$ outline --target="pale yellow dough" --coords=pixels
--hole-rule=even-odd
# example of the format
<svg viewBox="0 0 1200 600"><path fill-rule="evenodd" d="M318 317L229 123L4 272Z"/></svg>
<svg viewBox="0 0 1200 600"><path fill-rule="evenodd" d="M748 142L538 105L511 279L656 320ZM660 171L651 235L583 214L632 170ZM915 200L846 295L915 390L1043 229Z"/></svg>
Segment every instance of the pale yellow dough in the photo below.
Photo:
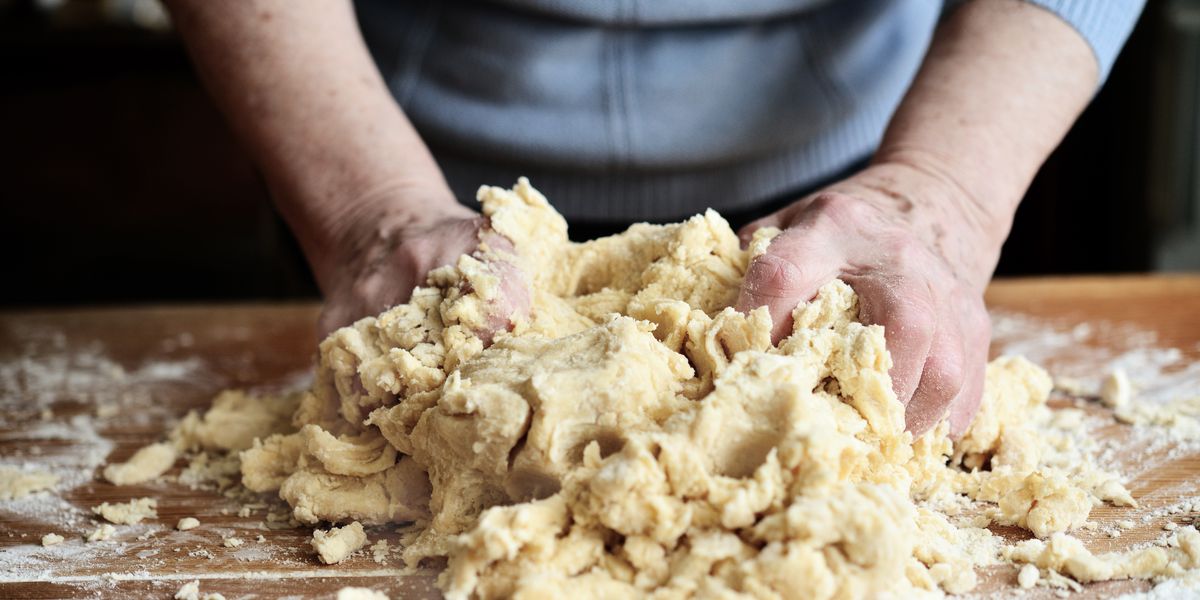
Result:
<svg viewBox="0 0 1200 600"><path fill-rule="evenodd" d="M487 186L478 193L493 228L512 241L514 255L487 248L435 272L408 302L339 330L322 342L314 388L306 395L276 399L224 394L206 417L191 416L173 437L179 448L241 450L243 483L254 491L277 491L302 523L355 521L335 534L314 536L315 548L351 535L354 549L365 543L360 523L429 522L404 558L449 557L439 585L449 598L556 597L913 597L971 590L976 582L974 567L999 560L999 541L981 526L992 521L1028 528L1041 540L1013 552L1011 558L1089 578L1160 575L1168 569L1072 569L1070 560L1089 560L1063 533L1081 525L1098 502L1134 503L1118 479L1036 424L1051 421L1044 403L1053 383L1044 371L1021 358L1001 358L989 366L981 415L957 446L950 443L945 422L917 441L904 431L904 410L892 390L883 328L858 323L858 299L840 280L825 285L813 301L795 308L792 334L773 347L767 310L738 313L731 308L750 259L767 246L773 231L762 230L745 251L726 222L713 211L670 226L635 225L623 234L580 244L568 242L565 222L524 178L511 191ZM501 287L489 260L508 260L525 272L533 310L487 348L478 336ZM936 509L965 497L988 504L971 526ZM1191 539L1180 533L1180 548L1168 560L1183 566Z"/></svg>
<svg viewBox="0 0 1200 600"><path fill-rule="evenodd" d="M141 498L122 503L111 503L105 502L93 508L93 512L111 523L120 524L136 524L147 518L157 518L157 500L153 498Z"/></svg>
<svg viewBox="0 0 1200 600"><path fill-rule="evenodd" d="M50 473L38 471L24 471L15 467L0 465L0 501L7 501L23 497L30 494L50 489L57 485L59 480L58 476Z"/></svg>
<svg viewBox="0 0 1200 600"><path fill-rule="evenodd" d="M367 541L363 526L356 521L339 528L333 528L327 531L318 530L314 531L311 543L319 558L324 564L334 564L341 563L356 551L366 545Z"/></svg>
<svg viewBox="0 0 1200 600"><path fill-rule="evenodd" d="M112 464L105 467L102 474L106 480L115 485L131 485L145 482L158 478L173 466L177 456L176 448L171 443L156 443L144 447L140 449L124 463Z"/></svg>

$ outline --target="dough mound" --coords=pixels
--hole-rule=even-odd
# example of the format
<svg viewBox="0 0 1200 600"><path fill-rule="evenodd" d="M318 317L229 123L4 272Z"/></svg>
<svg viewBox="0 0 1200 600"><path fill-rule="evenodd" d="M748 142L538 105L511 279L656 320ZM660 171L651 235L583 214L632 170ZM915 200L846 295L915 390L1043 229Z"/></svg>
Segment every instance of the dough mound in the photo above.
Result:
<svg viewBox="0 0 1200 600"><path fill-rule="evenodd" d="M231 431L214 445L241 449L243 482L255 491L279 491L300 522L429 522L405 558L449 557L439 584L449 598L560 597L906 597L968 591L975 586L974 567L999 559L999 542L983 527L990 520L1024 527L1062 547L1060 534L1085 522L1094 503L1132 500L1114 475L1063 459L1033 426L1052 386L1048 374L1021 358L1000 358L989 367L981 416L955 449L943 424L917 441L904 428L904 409L892 391L884 330L857 322L858 300L848 285L834 280L794 311L794 331L775 347L770 342L770 317L764 308L742 315L731 308L750 259L766 247L774 231L760 231L746 251L725 220L711 211L674 225L633 225L625 233L584 243L569 242L565 222L524 178L512 190L482 187L478 195L493 230L512 241L512 254L488 247L432 274L409 302L335 332L322 342L314 388L298 400L291 426L281 430L271 410L259 410L255 426ZM480 337L500 289L497 260L516 264L526 276L532 311L486 348ZM989 503L983 522L970 526L935 510L937 503L965 498ZM192 437L207 426L223 419L189 421ZM225 396L223 404L250 401L241 396ZM1032 546L1019 555L1035 561Z"/></svg>

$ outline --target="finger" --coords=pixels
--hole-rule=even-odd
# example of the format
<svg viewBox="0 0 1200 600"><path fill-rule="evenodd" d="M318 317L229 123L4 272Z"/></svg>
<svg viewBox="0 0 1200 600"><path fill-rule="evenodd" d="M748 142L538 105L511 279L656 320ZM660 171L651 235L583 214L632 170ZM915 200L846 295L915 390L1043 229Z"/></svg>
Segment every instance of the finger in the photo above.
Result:
<svg viewBox="0 0 1200 600"><path fill-rule="evenodd" d="M792 312L797 304L810 300L821 286L838 276L842 262L826 241L827 237L814 228L799 227L786 230L772 241L765 253L753 259L747 269L735 308L743 313L761 306L767 306L772 319L772 342L776 343L790 332L792 325Z"/></svg>
<svg viewBox="0 0 1200 600"><path fill-rule="evenodd" d="M499 294L489 307L486 330L477 332L486 345L490 345L495 333L505 330L511 330L519 320L527 319L530 313L532 292L528 279L525 274L514 262L516 250L510 239L486 227L480 231L478 256L484 260L500 281Z"/></svg>
<svg viewBox="0 0 1200 600"><path fill-rule="evenodd" d="M963 339L957 326L948 326L947 321L943 320L934 334L929 353L925 361L920 381L906 409L906 428L916 436L924 434L946 415L951 403L964 388L965 374L965 363Z"/></svg>
<svg viewBox="0 0 1200 600"><path fill-rule="evenodd" d="M968 335L974 335L974 340L967 346L966 378L962 391L952 402L950 410L950 432L952 437L957 439L965 433L977 413L982 400L983 390L986 378L986 369L990 337L990 325L986 312L980 310L981 315L973 318L964 326L972 329Z"/></svg>
<svg viewBox="0 0 1200 600"><path fill-rule="evenodd" d="M859 296L859 318L863 323L883 325L887 348L893 359L893 365L889 372L896 395L902 404L908 405L920 382L937 326L935 312L928 291L913 286L902 280L848 277L844 278Z"/></svg>

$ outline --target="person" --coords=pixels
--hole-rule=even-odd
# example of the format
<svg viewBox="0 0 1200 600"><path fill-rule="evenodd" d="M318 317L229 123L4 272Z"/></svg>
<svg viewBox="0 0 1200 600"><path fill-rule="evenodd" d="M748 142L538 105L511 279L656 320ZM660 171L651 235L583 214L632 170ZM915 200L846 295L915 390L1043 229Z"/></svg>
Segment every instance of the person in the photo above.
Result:
<svg viewBox="0 0 1200 600"><path fill-rule="evenodd" d="M673 221L711 207L734 216L743 236L766 224L784 230L747 270L736 308L769 307L777 337L790 326L790 310L834 277L856 289L864 322L882 324L895 363L890 372L910 430L921 433L948 414L953 434L963 432L980 404L990 333L983 297L1018 203L1036 171L1098 89L1141 11L1142 0L903 0L497 0L359 1L334 0L166 0L165 4L205 83L258 162L282 216L294 231L325 297L322 332L403 301L426 272L474 249L485 220L461 203L479 184L507 184L527 174L577 230L606 230L638 220ZM515 300L501 312L528 310Z"/></svg>

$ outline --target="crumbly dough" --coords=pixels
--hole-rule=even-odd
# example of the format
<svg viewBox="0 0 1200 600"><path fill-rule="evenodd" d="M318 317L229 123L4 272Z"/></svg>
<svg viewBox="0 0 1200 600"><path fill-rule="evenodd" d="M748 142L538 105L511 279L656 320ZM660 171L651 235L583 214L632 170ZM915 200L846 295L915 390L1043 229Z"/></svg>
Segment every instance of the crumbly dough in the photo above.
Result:
<svg viewBox="0 0 1200 600"><path fill-rule="evenodd" d="M86 540L89 542L105 541L111 538L115 533L115 529L111 524L105 523L100 525L93 531L86 536Z"/></svg>
<svg viewBox="0 0 1200 600"><path fill-rule="evenodd" d="M177 524L176 529L180 531L185 531L197 528L200 524L199 520L193 517L184 517L179 520Z"/></svg>
<svg viewBox="0 0 1200 600"><path fill-rule="evenodd" d="M232 390L223 392L215 398L211 408L202 416L192 410L171 435L174 445L180 449L194 450L198 449L236 451L250 448L255 439L264 438L276 433L293 431L291 422L301 395L295 394L280 396L253 396L241 391Z"/></svg>
<svg viewBox="0 0 1200 600"><path fill-rule="evenodd" d="M41 539L41 543L44 548L62 543L66 539L62 536L55 533L46 533Z"/></svg>
<svg viewBox="0 0 1200 600"><path fill-rule="evenodd" d="M367 544L367 538L361 523L354 521L348 525L338 528L333 528L327 531L314 530L311 544L321 561L326 564L335 564L340 563Z"/></svg>
<svg viewBox="0 0 1200 600"><path fill-rule="evenodd" d="M24 471L18 468L0 465L0 501L7 501L23 497L30 494L50 489L58 483L59 479L55 474L37 471Z"/></svg>
<svg viewBox="0 0 1200 600"><path fill-rule="evenodd" d="M111 503L105 502L93 508L93 512L112 524L136 524L147 518L157 518L157 500L153 498L138 498L125 503Z"/></svg>
<svg viewBox="0 0 1200 600"><path fill-rule="evenodd" d="M343 587L337 591L336 600L389 600L388 596L383 593L369 588L359 587Z"/></svg>
<svg viewBox="0 0 1200 600"><path fill-rule="evenodd" d="M156 479L167 471L173 466L177 456L177 451L174 445L169 443L154 443L139 449L124 463L107 465L103 471L104 478L115 485L133 485Z"/></svg>
<svg viewBox="0 0 1200 600"><path fill-rule="evenodd" d="M225 395L204 418L193 415L174 437L184 447L241 449L243 483L253 491L277 491L302 523L355 521L334 533L314 532L313 547L336 546L335 560L366 543L360 523L429 522L403 556L411 563L437 555L449 558L438 584L449 598L570 597L909 597L970 591L976 584L974 567L996 561L1000 541L984 528L990 522L1022 526L1038 537L1007 556L1085 579L1161 576L1167 569L1142 562L1122 568L1071 569L1089 555L1065 533L1083 524L1097 503L1135 504L1118 478L1053 431L1054 418L1044 405L1053 383L1043 370L1021 358L1003 357L989 364L982 408L971 429L954 445L945 422L917 440L904 430L904 408L893 394L883 328L858 322L858 299L847 284L834 280L794 311L793 332L777 345L770 344L770 316L764 308L744 314L731 309L750 258L765 249L775 231L761 230L745 250L727 223L713 211L673 225L635 225L623 234L580 244L568 242L564 221L524 178L511 191L487 186L478 193L492 228L512 241L513 253L490 247L434 272L409 302L339 330L320 343L320 360L312 392L288 399L296 407L288 423L282 417L286 402ZM480 337L501 288L492 260L514 263L525 274L531 312L487 346ZM254 433L217 443L215 424L236 426L241 409L253 411ZM973 501L988 507L968 523L936 509ZM1183 565L1190 538L1181 534L1171 564Z"/></svg>
<svg viewBox="0 0 1200 600"><path fill-rule="evenodd" d="M1193 527L1179 529L1169 535L1164 546L1148 546L1121 552L1094 554L1085 548L1081 540L1067 534L1056 534L1048 540L1031 540L1020 542L1005 550L1006 559L1031 564L1044 569L1050 569L1067 574L1082 583L1115 579L1134 578L1178 577L1190 570L1200 568L1200 532Z"/></svg>
<svg viewBox="0 0 1200 600"><path fill-rule="evenodd" d="M174 600L225 600L224 595L217 593L200 593L200 587L199 580L194 580L181 586L174 596Z"/></svg>

